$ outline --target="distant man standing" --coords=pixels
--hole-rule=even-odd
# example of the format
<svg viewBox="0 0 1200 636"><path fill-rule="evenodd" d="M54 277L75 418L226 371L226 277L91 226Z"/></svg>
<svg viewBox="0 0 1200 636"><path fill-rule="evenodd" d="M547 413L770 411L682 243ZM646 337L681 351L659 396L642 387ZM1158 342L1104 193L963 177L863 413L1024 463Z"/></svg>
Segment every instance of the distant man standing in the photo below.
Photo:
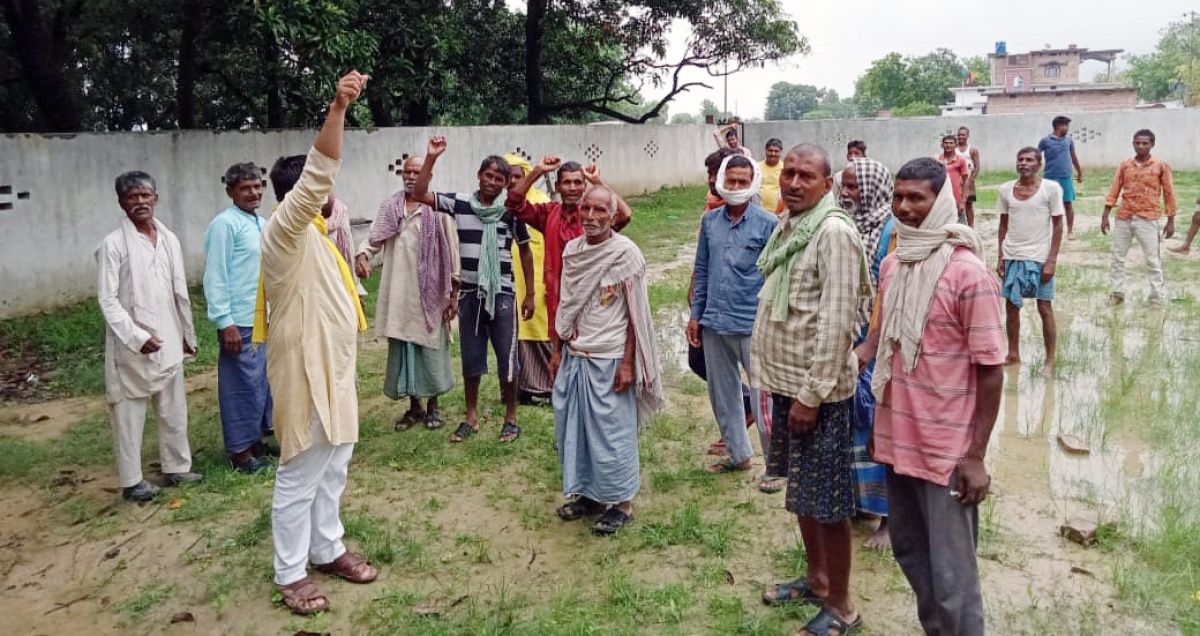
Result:
<svg viewBox="0 0 1200 636"><path fill-rule="evenodd" d="M748 148L740 144L738 133L738 128L741 122L733 121L718 128L718 130L713 134L714 140L719 148L727 148L734 153L742 155L752 159L753 158Z"/></svg>
<svg viewBox="0 0 1200 636"><path fill-rule="evenodd" d="M978 532L978 506L988 494L990 481L983 462L998 410L1003 381L1004 341L998 283L984 265L982 240L974 229L954 222L957 212L944 167L924 157L907 162L897 173L892 207L897 220L898 247L882 264L879 293L880 325L855 353L860 361L878 355L872 385L877 401L873 441L875 461L888 465L889 532L894 555L916 595L919 619L926 634L980 636L984 633L983 607L975 551Z"/></svg>
<svg viewBox="0 0 1200 636"><path fill-rule="evenodd" d="M402 164L403 188L382 204L370 230L370 236L359 245L355 259L357 274L364 279L371 275L371 261L382 253L382 273L376 300L375 330L377 335L388 340L388 358L384 375L383 395L393 400L409 399L409 407L394 424L395 430L406 430L421 423L429 430L443 427L444 419L438 399L455 385L450 354L450 322L457 314L457 290L461 278L457 232L453 217L410 198L425 158L411 155Z"/></svg>
<svg viewBox="0 0 1200 636"><path fill-rule="evenodd" d="M262 201L263 180L261 170L252 163L239 163L230 167L225 174L226 192L233 202L210 222L205 234L205 267L203 279L208 319L217 326L220 345L218 361L218 396L225 450L234 468L241 472L254 473L267 467L266 455L279 453L262 442L263 438L272 435L272 401L267 377L265 345L251 345L251 339L260 270L262 228L266 222L256 213Z"/></svg>
<svg viewBox="0 0 1200 636"><path fill-rule="evenodd" d="M1075 182L1082 183L1083 176L1073 140L1069 135L1071 118L1057 115L1052 121L1053 132L1042 139L1036 148L1043 154L1044 164L1043 176L1058 183L1063 193L1063 203L1066 219L1068 240L1075 240L1073 202L1076 198L1075 188L1072 182L1072 167L1074 170Z"/></svg>
<svg viewBox="0 0 1200 636"><path fill-rule="evenodd" d="M741 379L743 370L750 371L750 339L763 278L755 263L778 222L776 216L751 202L762 177L752 161L739 155L726 158L719 170L717 188L727 204L703 216L695 257L691 316L685 333L691 347L702 347L710 403L728 453L728 458L707 466L710 473L720 473L749 470L753 454L746 428ZM759 407L758 394L754 392L751 401L755 422L759 422L760 443L765 454L769 449L769 437Z"/></svg>
<svg viewBox="0 0 1200 636"><path fill-rule="evenodd" d="M1046 359L1043 374L1052 375L1056 352L1056 325L1052 306L1057 258L1063 234L1063 207L1060 186L1055 182L1040 178L1041 155L1036 148L1027 147L1018 152L1015 164L1020 179L1002 184L997 195L1000 218L998 236L999 243L997 272L1003 282L1002 295L1006 298L1008 353L1004 364L1019 364L1020 311L1024 298L1035 298L1042 325Z"/></svg>
<svg viewBox="0 0 1200 636"><path fill-rule="evenodd" d="M105 320L105 387L112 420L114 450L123 498L130 501L150 501L160 490L143 479L141 467L142 436L148 403L153 400L158 430L161 470L169 485L201 481L201 475L191 472L191 458L187 432L188 418L183 367L184 358L196 353L196 340L181 247L176 235L153 216L158 200L155 180L146 172L134 171L119 175L114 183L119 203L126 215L118 228L106 236L96 254L98 266L98 301Z"/></svg>
<svg viewBox="0 0 1200 636"><path fill-rule="evenodd" d="M762 201L761 208L774 213L780 202L780 195L779 178L782 167L781 159L782 153L782 141L776 138L771 138L765 144L765 158L758 167L762 176L762 181L759 191Z"/></svg>
<svg viewBox="0 0 1200 636"><path fill-rule="evenodd" d="M854 222L831 197L832 173L828 154L818 146L804 143L792 149L785 158L781 178L782 195L789 210L762 251L757 265L765 277L751 342L752 384L773 393L772 431L767 473L787 476L786 509L797 517L806 552L807 575L766 589L763 598L768 604L801 601L823 606L803 631L813 636L857 631L863 621L850 598L849 586L852 554L850 520L855 510L852 468L852 402L858 373L851 346L859 303L871 294L860 236Z"/></svg>
<svg viewBox="0 0 1200 636"><path fill-rule="evenodd" d="M340 503L359 430L356 384L357 339L367 326L350 268L329 236L324 207L341 164L345 113L366 86L367 77L353 71L341 78L323 125L308 154L279 158L269 174L279 204L263 229L261 303L256 310L254 341L268 343L268 374L274 400L274 422L281 445L281 462L277 471L271 511L275 581L284 604L295 614L306 615L328 610L330 602L306 573L310 560L316 570L355 583L370 583L379 573L362 555L347 551L340 514Z"/></svg>
<svg viewBox="0 0 1200 636"><path fill-rule="evenodd" d="M1108 234L1110 227L1109 215L1112 209L1120 201L1116 222L1112 223L1111 274L1111 299L1114 304L1123 303L1125 296L1125 258L1134 237L1140 245L1150 272L1150 290L1149 303L1153 306L1162 306L1166 292L1161 260L1161 242L1174 236L1176 207L1171 168L1166 162L1151 156L1155 141L1154 132L1143 128L1134 134L1133 143L1136 156L1122 162L1114 175L1112 186L1106 199L1101 221L1101 233ZM1165 209L1167 220L1160 233L1159 219L1162 215L1161 200Z"/></svg>
<svg viewBox="0 0 1200 636"><path fill-rule="evenodd" d="M563 475L563 494L569 501L556 512L566 522L602 512L591 528L596 534L609 535L621 530L633 517L632 501L640 488L638 429L664 404L661 375L645 278L645 261L635 243L613 231L612 224L618 208L616 194L604 186L593 186L583 196L578 210L585 235L570 241L563 251L562 296L555 323L558 337L564 343L561 367L557 373L553 397L558 455Z"/></svg>
<svg viewBox="0 0 1200 636"><path fill-rule="evenodd" d="M967 162L956 150L956 137L949 135L942 137L942 154L935 156L936 160L944 166L953 191L954 199L959 211L958 222L965 224L967 220L964 210L964 198L963 193L969 173Z"/></svg>
<svg viewBox="0 0 1200 636"><path fill-rule="evenodd" d="M533 404L535 399L549 399L553 388L553 377L550 370L550 363L553 351L550 333L544 270L545 258L545 238L542 232L527 224L527 229L531 238L529 245L534 266L533 281L534 312L532 318L519 320L518 337L518 352L519 368L518 381L519 401L523 404ZM508 189L511 193L532 171L532 163L522 155L510 153L503 156L511 170ZM518 245L512 245L514 289L517 297L522 298L526 297L525 280ZM535 204L551 202L550 197L534 184L526 193L526 200Z"/></svg>
<svg viewBox="0 0 1200 636"><path fill-rule="evenodd" d="M957 141L956 152L967 162L968 172L963 192L966 224L974 227L974 204L976 200L976 179L980 170L980 159L978 150L969 144L970 129L962 125L957 131L956 139Z"/></svg>
<svg viewBox="0 0 1200 636"><path fill-rule="evenodd" d="M864 141L860 140L851 140L847 145L845 158L847 163L851 162L854 158L867 156L867 147ZM841 200L841 190L843 179L843 169L838 169L833 176L833 183L831 192L836 200ZM783 212L782 203L776 211L779 213Z"/></svg>

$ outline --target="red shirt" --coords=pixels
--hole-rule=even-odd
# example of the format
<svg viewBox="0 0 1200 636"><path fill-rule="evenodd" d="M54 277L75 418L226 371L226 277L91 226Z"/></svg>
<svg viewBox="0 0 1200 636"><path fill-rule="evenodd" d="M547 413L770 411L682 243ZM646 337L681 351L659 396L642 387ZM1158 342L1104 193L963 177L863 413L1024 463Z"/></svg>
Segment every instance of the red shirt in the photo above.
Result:
<svg viewBox="0 0 1200 636"><path fill-rule="evenodd" d="M560 281L562 270L562 254L568 242L583 235L583 228L577 211L570 219L565 215L561 203L554 201L538 204L530 203L522 196L510 191L505 203L506 207L516 218L543 233L545 241L543 276L546 292L546 301L549 331L556 339L555 318L560 296Z"/></svg>
<svg viewBox="0 0 1200 636"><path fill-rule="evenodd" d="M963 201L963 188L964 180L970 173L967 161L960 156L947 160L944 155L939 155L934 158L945 166L948 178L951 184L956 203L961 208Z"/></svg>

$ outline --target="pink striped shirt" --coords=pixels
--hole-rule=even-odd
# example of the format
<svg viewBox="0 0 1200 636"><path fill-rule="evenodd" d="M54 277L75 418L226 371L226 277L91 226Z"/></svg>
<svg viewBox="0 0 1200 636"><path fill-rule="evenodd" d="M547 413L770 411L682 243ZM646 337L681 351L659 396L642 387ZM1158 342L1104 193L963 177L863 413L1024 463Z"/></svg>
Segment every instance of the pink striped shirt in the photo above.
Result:
<svg viewBox="0 0 1200 636"><path fill-rule="evenodd" d="M976 400L975 365L1002 365L1007 351L999 285L982 261L967 249L960 247L954 252L937 285L924 333L918 363L912 372L905 371L902 357L897 353L892 359L892 377L875 411L874 436L874 457L877 462L892 465L896 473L922 479L944 486L970 445ZM883 297L895 274L898 262L894 253L882 262L878 297Z"/></svg>

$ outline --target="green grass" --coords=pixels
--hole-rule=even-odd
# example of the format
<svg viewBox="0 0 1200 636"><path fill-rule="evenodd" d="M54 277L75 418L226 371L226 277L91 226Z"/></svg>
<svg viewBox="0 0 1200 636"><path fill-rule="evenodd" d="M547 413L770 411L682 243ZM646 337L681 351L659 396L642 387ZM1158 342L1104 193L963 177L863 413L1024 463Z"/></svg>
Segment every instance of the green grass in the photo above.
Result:
<svg viewBox="0 0 1200 636"><path fill-rule="evenodd" d="M150 566L185 572L196 584L138 580L98 613L156 627L166 604L215 608L218 618L249 615L264 622L247 631L394 634L792 634L815 610L811 608L763 608L757 600L763 584L793 578L806 567L804 549L780 499L757 494L752 479L705 474L703 448L716 436L702 382L677 370L666 375L672 408L641 432L642 485L633 526L613 538L597 539L584 523L564 524L553 515L561 486L552 414L547 408L520 407L522 439L511 446L495 440L503 414L494 373L484 378L481 394L482 433L467 444L447 444L448 430L394 432L392 424L406 406L380 395L386 349L369 339L359 349L360 436L342 513L349 544L385 569L384 578L358 596L342 583L324 583L337 609L319 617L296 619L268 606L272 574L269 506L274 472L243 476L230 468L223 452L214 390L189 394L190 433L195 468L207 476L202 484L174 489L147 507L122 507L100 489L83 494L54 483L62 469L111 481L111 432L102 404L56 439L38 441L0 434L0 484L27 490L54 509L47 518L78 541L141 529L169 532L189 548L179 561ZM1194 493L1198 491L1195 442L1200 435L1200 392L1193 387L1200 374L1200 303L1172 303L1157 320L1134 306L1112 313L1098 303L1107 292L1107 272L1103 266L1083 265L1060 269L1058 306L1092 328L1060 328L1058 406L1110 444L1133 438L1158 453L1136 484L1149 493L1162 493L1151 524L1126 513L1102 539L1118 597L988 600L993 627L1030 615L1020 626L1053 627L1060 612L1068 632L1093 633L1110 601L1121 613L1144 612L1152 626L1176 626L1185 633L1200 633L1200 535ZM35 346L60 372L46 380L57 395L95 395L103 383L94 370L104 343L94 304L84 303L50 315L0 323L0 343ZM704 188L673 188L631 201L636 217L625 233L641 244L651 264L671 262L695 235ZM857 554L854 587L875 599L893 599L913 621L906 581L890 557ZM1019 568L1023 553L994 503L981 510L980 553L988 567ZM663 315L677 319L683 310L689 267L667 269L650 289L651 303ZM197 325L208 353L189 372L211 366L217 344L196 297ZM452 427L465 409L461 382L440 401ZM1194 280L1200 271L1195 261L1167 261L1170 280ZM868 634L901 633L910 628L867 615ZM157 458L155 427L150 422L143 446L146 463ZM1181 190L1200 192L1200 173L1181 178ZM991 186L1014 175L986 173L980 185ZM1079 246L1102 240L1086 232ZM363 282L373 293L379 276ZM1101 172L1087 177L1098 188Z"/></svg>

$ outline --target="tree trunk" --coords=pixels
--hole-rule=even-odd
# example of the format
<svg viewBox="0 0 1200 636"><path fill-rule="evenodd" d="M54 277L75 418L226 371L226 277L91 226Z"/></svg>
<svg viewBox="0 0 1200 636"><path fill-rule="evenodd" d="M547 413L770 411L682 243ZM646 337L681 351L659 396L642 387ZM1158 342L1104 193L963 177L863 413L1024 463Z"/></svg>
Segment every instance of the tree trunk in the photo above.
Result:
<svg viewBox="0 0 1200 636"><path fill-rule="evenodd" d="M47 130L51 132L78 132L82 127L82 120L78 105L73 98L74 93L68 85L61 61L62 41L65 37L65 6L59 8L60 29L54 34L48 24L44 22L40 14L37 0L4 0L4 12L13 46L13 53L20 65L22 78L30 91Z"/></svg>
<svg viewBox="0 0 1200 636"><path fill-rule="evenodd" d="M433 119L428 98L418 95L416 95L411 98L406 100L402 107L403 124L407 126L429 126Z"/></svg>
<svg viewBox="0 0 1200 636"><path fill-rule="evenodd" d="M528 0L525 29L525 77L527 92L527 119L529 124L544 124L549 122L549 113L545 107L544 100L542 70L542 60L544 41L545 21L549 0Z"/></svg>
<svg viewBox="0 0 1200 636"><path fill-rule="evenodd" d="M372 114L373 125L377 127L390 127L395 126L395 119L392 113L389 97L384 90L367 90L367 102Z"/></svg>
<svg viewBox="0 0 1200 636"><path fill-rule="evenodd" d="M196 43L202 18L200 0L184 0L179 51L176 101L177 111L177 126L181 129L196 129L195 102L195 88L198 72L197 49Z"/></svg>
<svg viewBox="0 0 1200 636"><path fill-rule="evenodd" d="M262 28L262 40L260 44L261 58L264 65L264 72L266 83L265 90L267 97L267 114L266 127L273 129L284 128L285 124L279 72L279 52L272 34L266 28Z"/></svg>

